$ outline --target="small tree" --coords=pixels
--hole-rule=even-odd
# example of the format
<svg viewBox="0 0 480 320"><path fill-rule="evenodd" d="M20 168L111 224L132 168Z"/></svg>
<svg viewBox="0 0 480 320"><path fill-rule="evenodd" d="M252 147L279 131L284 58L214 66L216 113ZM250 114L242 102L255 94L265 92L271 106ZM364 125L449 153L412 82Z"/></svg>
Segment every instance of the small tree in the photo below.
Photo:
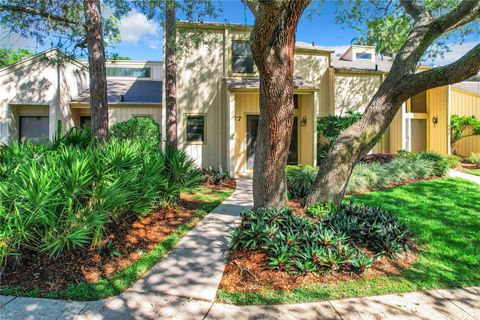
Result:
<svg viewBox="0 0 480 320"><path fill-rule="evenodd" d="M465 138L473 136L480 136L480 121L473 116L466 116L468 115L461 116L457 115L453 115L452 114L450 124L451 148L452 153L456 155L456 148L459 141Z"/></svg>

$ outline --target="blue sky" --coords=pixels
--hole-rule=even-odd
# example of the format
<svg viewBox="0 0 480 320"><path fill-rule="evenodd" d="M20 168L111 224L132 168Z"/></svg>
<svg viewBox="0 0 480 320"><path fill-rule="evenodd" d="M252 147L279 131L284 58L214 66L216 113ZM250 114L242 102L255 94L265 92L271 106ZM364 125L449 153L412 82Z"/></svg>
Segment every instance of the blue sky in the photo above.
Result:
<svg viewBox="0 0 480 320"><path fill-rule="evenodd" d="M148 21L138 13L129 13L131 14L122 20L121 29L124 41L111 50L122 56L127 56L133 59L161 59L162 55L162 48L161 44L162 30L152 22ZM326 1L320 12L311 19L304 15L298 27L297 37L297 41L313 42L318 45L325 46L341 46L348 45L355 36L355 32L342 29L339 25L335 24L334 17L334 2ZM229 0L227 1L222 1L223 12L221 16L215 19L205 19L209 21L240 23L246 23L250 25L254 23L253 17L248 9L247 10L240 0Z"/></svg>
<svg viewBox="0 0 480 320"><path fill-rule="evenodd" d="M138 11L132 11L125 17L121 19L120 26L122 41L113 48L109 48L109 53L117 53L121 56L126 56L138 60L162 60L162 36L163 32L160 24L149 20ZM325 0L321 9L309 18L307 12L302 17L297 30L297 40L309 43L313 42L317 45L330 47L338 52L344 52L356 35L355 31L343 28L335 22L335 5L334 0ZM223 12L217 19L206 19L206 21L241 23L253 24L254 20L248 9L238 0L223 0L222 4ZM453 51L446 54L444 59L439 59L432 64L444 64L456 60L474 46L480 42L480 37L478 33L467 38L463 44L452 44L449 48ZM37 47L32 40L18 39L12 38L0 42L0 46L25 47L37 52L46 49Z"/></svg>

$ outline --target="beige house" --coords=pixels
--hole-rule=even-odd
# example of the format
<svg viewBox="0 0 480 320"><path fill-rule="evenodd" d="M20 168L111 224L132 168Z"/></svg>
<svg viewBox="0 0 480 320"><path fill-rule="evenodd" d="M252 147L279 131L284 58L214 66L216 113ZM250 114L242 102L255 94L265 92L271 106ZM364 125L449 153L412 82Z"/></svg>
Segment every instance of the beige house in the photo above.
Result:
<svg viewBox="0 0 480 320"><path fill-rule="evenodd" d="M202 167L222 168L232 174L250 172L253 166L254 146L257 133L259 113L259 79L249 46L250 27L212 23L194 25L179 23L178 27L183 33L201 29L208 40L197 48L190 48L177 57L177 106L179 147L187 152ZM292 164L316 165L316 118L330 114L342 115L349 111L363 111L391 68L391 58L378 56L374 47L352 46L343 54L337 55L330 49L305 43L297 43L295 49L295 73L294 88L295 118L288 162ZM52 58L64 55L53 49L0 70L0 138L2 143L30 139L51 138L60 126L63 132L74 126L85 126L90 120L88 80L85 61L70 60L60 64L51 63ZM474 92L462 84L428 90L408 100L402 107L382 139L372 152L395 152L402 149L414 151L430 150L445 154L450 153L448 126L450 114L476 114L480 112L480 91ZM159 61L109 61L107 67L108 93L110 124L136 117L150 117L159 123L165 136L165 101L162 93L163 63ZM479 152L480 141L473 138L459 146L460 153Z"/></svg>
<svg viewBox="0 0 480 320"><path fill-rule="evenodd" d="M16 141L29 140L34 141L51 138L60 130L64 133L71 128L75 126L79 127L89 125L91 120L89 105L88 73L85 61L70 59L58 50L51 49L0 70L0 142L4 144ZM132 117L143 116L148 116L161 124L162 114L161 104L162 100L162 61L108 61L107 66L107 71L109 114L110 125L118 121L128 120Z"/></svg>

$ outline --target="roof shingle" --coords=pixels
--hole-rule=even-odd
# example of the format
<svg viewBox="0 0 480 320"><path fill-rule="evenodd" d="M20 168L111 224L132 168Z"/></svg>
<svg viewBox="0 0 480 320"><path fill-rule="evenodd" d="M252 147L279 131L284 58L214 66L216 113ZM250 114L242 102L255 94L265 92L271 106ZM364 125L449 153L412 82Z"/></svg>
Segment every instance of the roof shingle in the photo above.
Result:
<svg viewBox="0 0 480 320"><path fill-rule="evenodd" d="M109 103L117 103L121 102L130 103L162 103L162 81L142 80L125 80L107 79L107 98ZM90 100L90 90L86 89L71 101L74 103L88 103Z"/></svg>

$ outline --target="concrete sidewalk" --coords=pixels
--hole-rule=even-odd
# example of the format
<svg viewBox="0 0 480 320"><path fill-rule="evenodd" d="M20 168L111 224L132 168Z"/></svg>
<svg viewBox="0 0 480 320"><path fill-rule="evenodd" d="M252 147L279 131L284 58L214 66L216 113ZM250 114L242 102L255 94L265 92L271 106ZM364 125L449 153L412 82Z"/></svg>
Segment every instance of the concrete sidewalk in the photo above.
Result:
<svg viewBox="0 0 480 320"><path fill-rule="evenodd" d="M461 178L475 183L480 184L480 176L477 176L465 173L457 170L451 169L449 172L449 176L455 178Z"/></svg>
<svg viewBox="0 0 480 320"><path fill-rule="evenodd" d="M283 319L287 320L300 319L305 320L328 319L433 319L471 320L480 319L480 287L463 288L409 293L310 303L264 306L234 306L172 296L129 291L111 299L93 302L73 302L46 299L1 297L0 302L0 319L75 319L79 320L94 319L113 319L117 320L130 319L220 319L248 320L253 319Z"/></svg>

